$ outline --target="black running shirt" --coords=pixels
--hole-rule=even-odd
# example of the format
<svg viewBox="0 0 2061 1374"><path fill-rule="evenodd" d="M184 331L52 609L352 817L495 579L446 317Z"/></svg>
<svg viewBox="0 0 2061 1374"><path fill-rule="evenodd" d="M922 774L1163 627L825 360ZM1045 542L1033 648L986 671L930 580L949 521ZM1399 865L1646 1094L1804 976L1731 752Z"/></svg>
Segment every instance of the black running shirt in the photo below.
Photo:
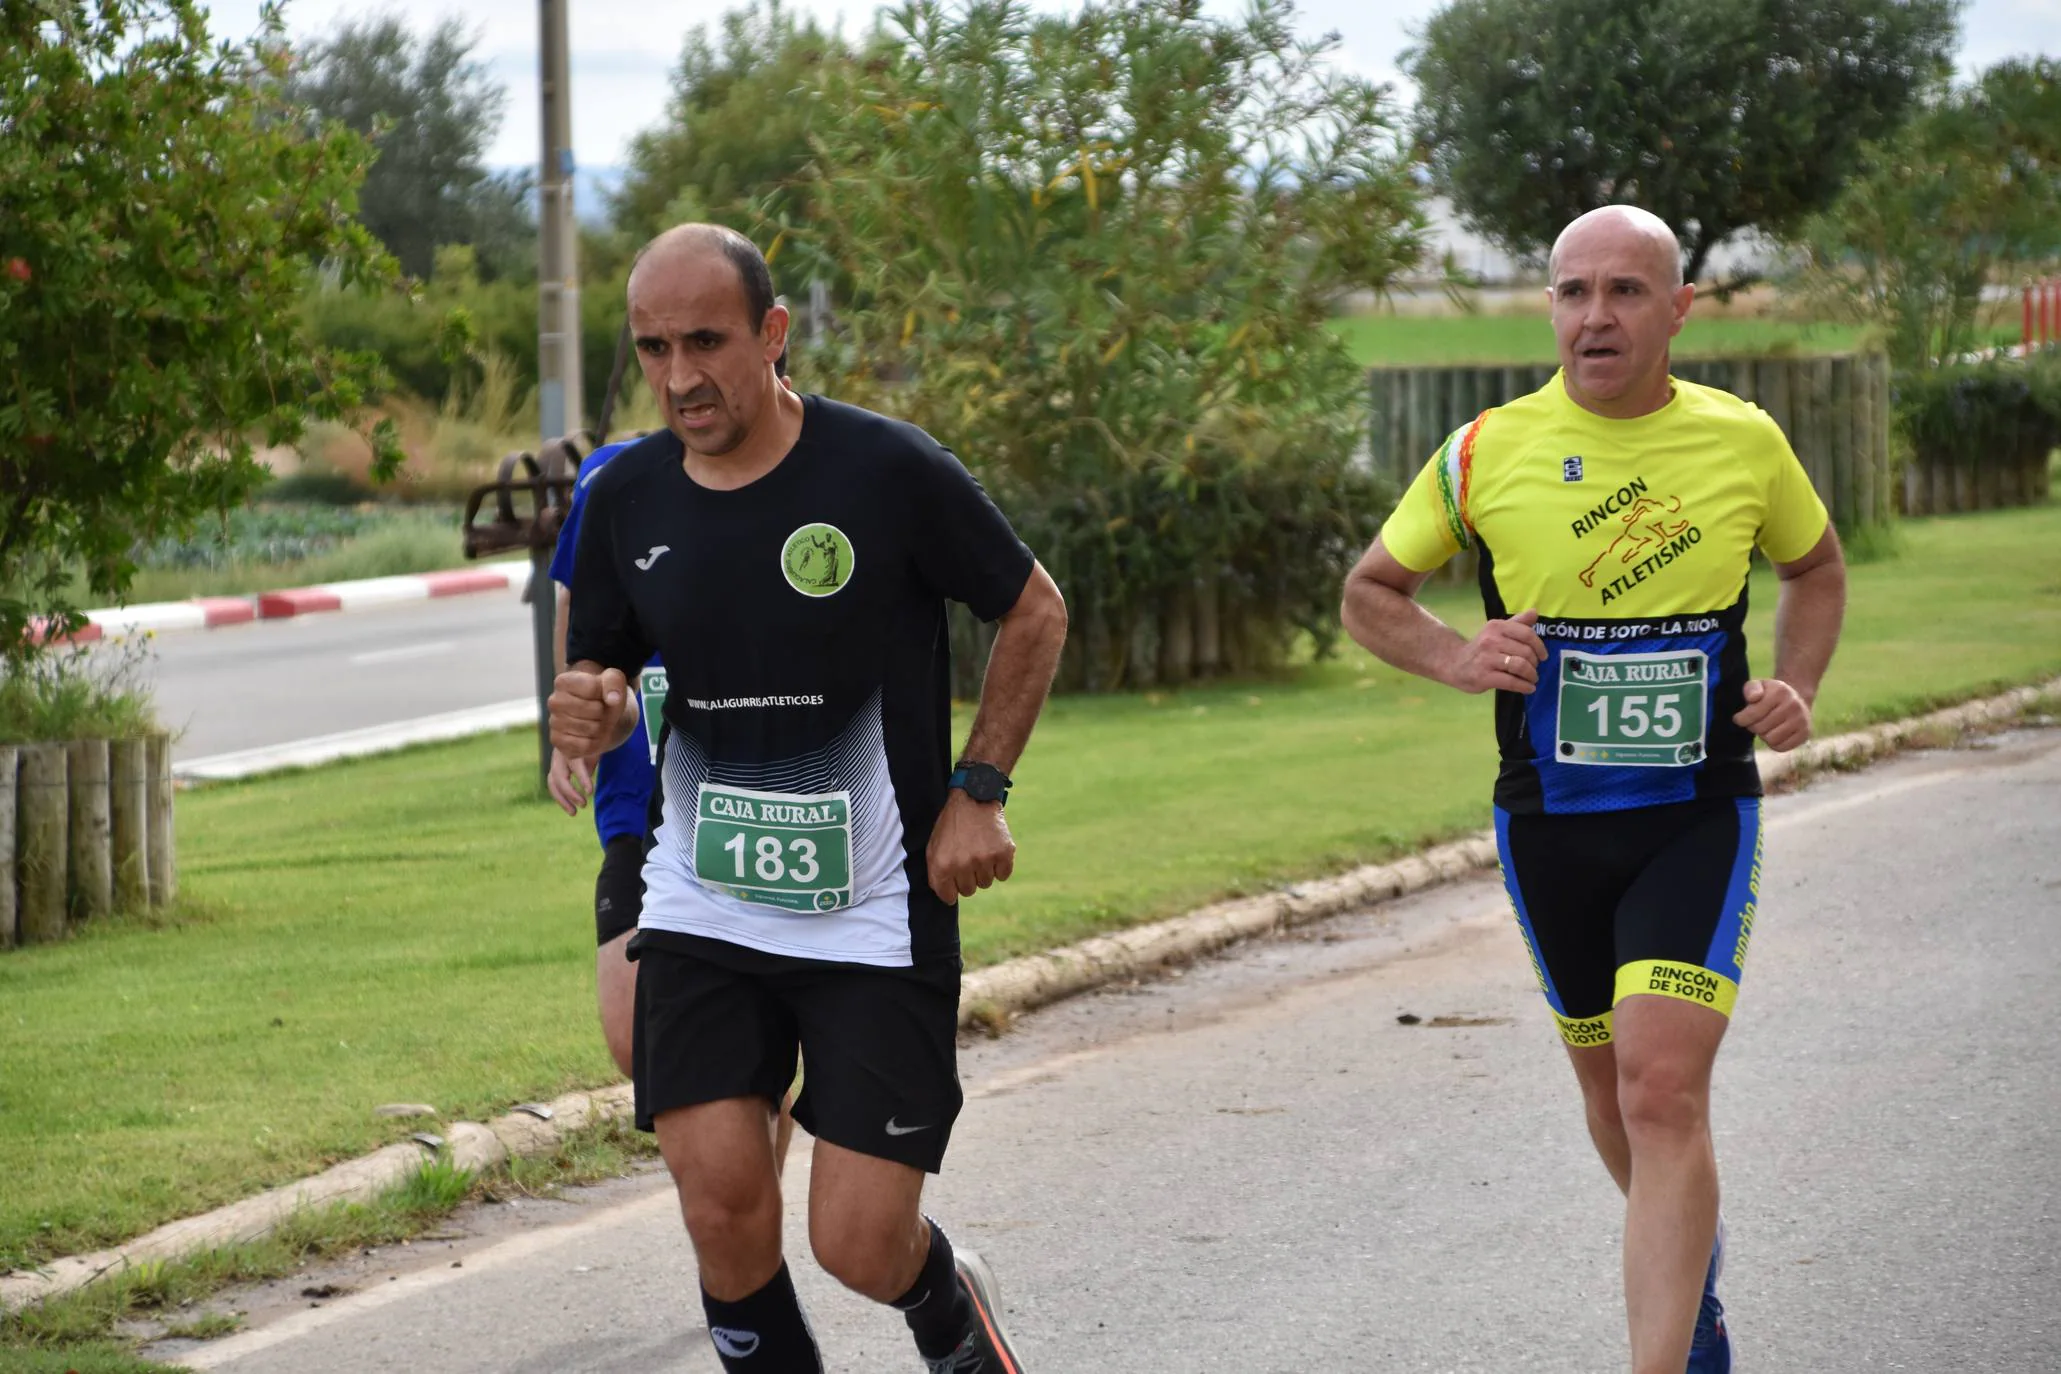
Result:
<svg viewBox="0 0 2061 1374"><path fill-rule="evenodd" d="M616 457L592 486L576 553L566 657L621 669L632 681L655 651L665 662L664 737L638 944L707 938L792 957L897 967L957 952L956 906L940 902L928 886L925 852L950 768L948 598L990 621L1013 608L1035 564L1031 552L956 457L916 427L811 394L796 445L771 472L737 491L708 490L685 474L681 441L669 431L650 436Z"/></svg>

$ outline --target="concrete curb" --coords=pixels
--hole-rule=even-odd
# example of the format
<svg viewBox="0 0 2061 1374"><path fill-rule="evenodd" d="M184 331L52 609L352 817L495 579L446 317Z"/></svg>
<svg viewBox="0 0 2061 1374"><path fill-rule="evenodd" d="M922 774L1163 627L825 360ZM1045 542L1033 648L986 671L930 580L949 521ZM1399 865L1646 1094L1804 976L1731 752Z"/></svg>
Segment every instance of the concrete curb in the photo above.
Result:
<svg viewBox="0 0 2061 1374"><path fill-rule="evenodd" d="M107 1275L145 1263L173 1259L200 1251L263 1239L300 1209L371 1200L397 1185L436 1154L424 1144L411 1141L391 1145L308 1178L196 1217L172 1222L117 1248L59 1259L39 1269L0 1276L0 1310L13 1309L76 1290ZM526 1112L513 1112L485 1124L458 1122L441 1128L447 1152L453 1164L483 1173L504 1165L512 1155L549 1154L567 1133L595 1121L627 1116L631 1109L631 1088L625 1084L589 1093L573 1092L547 1103L548 1121Z"/></svg>
<svg viewBox="0 0 2061 1374"><path fill-rule="evenodd" d="M1025 1011L1100 985L1206 955L1236 941L1276 932L1419 891L1498 862L1493 831L1483 831L1390 864L1357 868L1339 877L1299 884L1265 895L1220 903L1185 915L977 971L963 980L959 1017L962 1028L991 1017ZM1811 742L1785 756L1761 749L1758 759L1764 787L1773 789L1827 767L1856 766L1898 748L1913 738L2012 720L2043 695L2061 691L2061 677L2046 683L1902 721Z"/></svg>
<svg viewBox="0 0 2061 1374"><path fill-rule="evenodd" d="M1214 904L1181 916L976 971L964 980L959 1013L961 1026L1020 1013L1108 983L1207 955L1231 944L1414 893L1490 866L1497 860L1492 832L1482 832L1388 864L1369 866L1262 895ZM121 1247L58 1260L41 1269L0 1276L0 1310L63 1294L128 1266L263 1237L301 1207L370 1199L402 1180L427 1157L421 1145L405 1142L206 1215L175 1221ZM1788 756L1761 754L1763 784L1772 789L1826 768L1851 767L1892 752L1911 740L2010 722L2043 696L2061 692L2059 678L1923 716L1809 743ZM631 1111L631 1088L623 1083L591 1093L570 1093L550 1103L548 1120L517 1111L485 1124L454 1122L442 1131L453 1162L479 1171L498 1167L511 1157L549 1153L570 1130Z"/></svg>
<svg viewBox="0 0 2061 1374"><path fill-rule="evenodd" d="M462 739L537 723L538 707L535 698L525 698L405 721L362 728L234 752L174 762L173 777L182 782L223 781L247 778L277 771L375 755L427 743Z"/></svg>
<svg viewBox="0 0 2061 1374"><path fill-rule="evenodd" d="M1119 980L1133 978L1171 964L1194 960L1231 944L1420 891L1497 863L1493 832L1484 832L1384 865L1364 866L1335 877L1305 882L1259 896L1223 901L1171 919L1095 938L1042 954L1022 957L972 973L963 982L958 1021L962 1028L991 1018L1016 1014Z"/></svg>
<svg viewBox="0 0 2061 1374"><path fill-rule="evenodd" d="M519 589L527 584L530 563L527 559L499 561L462 569L323 584L239 597L211 597L86 611L87 624L61 642L83 644L140 633L208 628L329 611L351 611L403 602L479 592ZM31 634L40 640L49 631L48 621L32 621Z"/></svg>

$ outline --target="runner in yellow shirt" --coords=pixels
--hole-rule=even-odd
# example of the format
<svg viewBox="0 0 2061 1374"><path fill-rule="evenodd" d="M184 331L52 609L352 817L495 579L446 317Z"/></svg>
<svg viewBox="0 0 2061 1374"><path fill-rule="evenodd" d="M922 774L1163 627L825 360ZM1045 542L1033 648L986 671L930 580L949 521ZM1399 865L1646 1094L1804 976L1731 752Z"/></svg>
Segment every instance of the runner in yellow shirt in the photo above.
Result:
<svg viewBox="0 0 2061 1374"><path fill-rule="evenodd" d="M1344 625L1356 641L1391 664L1473 694L1493 690L1501 758L1494 812L1506 886L1583 1093L1591 1139L1626 1197L1625 1282L1634 1374L1726 1374L1732 1341L1715 1290L1722 1249L1708 1101L1712 1065L1736 998L1761 888L1760 788L1753 738L1787 751L1810 737L1812 703L1837 641L1845 600L1844 561L1824 508L1779 428L1763 411L1726 393L1670 378L1669 347L1693 301L1673 231L1651 213L1615 205L1583 215L1564 230L1550 257L1548 288L1562 371L1540 391L1487 411L1451 436L1422 471L1346 583ZM1470 641L1413 600L1430 572L1465 548L1476 551L1488 623ZM1749 557L1758 545L1780 576L1772 678L1751 677L1744 634Z"/></svg>

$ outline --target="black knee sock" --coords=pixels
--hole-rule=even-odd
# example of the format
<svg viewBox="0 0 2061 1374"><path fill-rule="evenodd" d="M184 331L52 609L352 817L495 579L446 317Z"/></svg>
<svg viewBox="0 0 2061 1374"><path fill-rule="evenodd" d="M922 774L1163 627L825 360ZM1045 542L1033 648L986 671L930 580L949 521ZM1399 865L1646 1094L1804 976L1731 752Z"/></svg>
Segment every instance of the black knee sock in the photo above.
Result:
<svg viewBox="0 0 2061 1374"><path fill-rule="evenodd" d="M734 1374L822 1374L823 1367L816 1343L801 1308L786 1264L759 1290L737 1301L721 1301L702 1291L702 1299L710 1333L723 1369Z"/></svg>
<svg viewBox="0 0 2061 1374"><path fill-rule="evenodd" d="M954 1352L972 1331L974 1316L971 1303L957 1277L950 1243L937 1223L926 1218L930 1228L930 1247L923 1266L910 1290L889 1305L902 1312L923 1358L937 1360Z"/></svg>

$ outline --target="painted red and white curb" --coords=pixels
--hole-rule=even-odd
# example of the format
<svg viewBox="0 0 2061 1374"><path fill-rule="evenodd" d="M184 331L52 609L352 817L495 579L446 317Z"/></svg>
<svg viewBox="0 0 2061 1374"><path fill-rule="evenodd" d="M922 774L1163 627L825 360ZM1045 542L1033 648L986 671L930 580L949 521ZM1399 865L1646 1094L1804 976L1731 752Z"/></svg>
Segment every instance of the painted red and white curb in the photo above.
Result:
<svg viewBox="0 0 2061 1374"><path fill-rule="evenodd" d="M87 624L67 638L69 643L86 643L144 633L209 628L325 612L362 610L399 603L483 592L521 590L527 583L530 565L527 559L499 561L465 569L338 582L237 597L212 597L87 611ZM48 633L48 622L36 621L30 632L39 639Z"/></svg>

